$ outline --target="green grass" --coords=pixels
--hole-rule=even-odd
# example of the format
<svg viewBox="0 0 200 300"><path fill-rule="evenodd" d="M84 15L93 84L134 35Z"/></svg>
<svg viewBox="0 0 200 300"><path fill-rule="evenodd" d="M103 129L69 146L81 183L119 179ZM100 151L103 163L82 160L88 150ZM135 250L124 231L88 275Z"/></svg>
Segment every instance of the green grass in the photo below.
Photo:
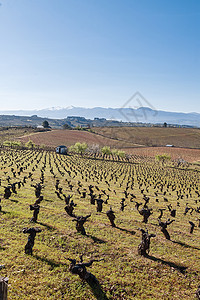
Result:
<svg viewBox="0 0 200 300"><path fill-rule="evenodd" d="M0 250L1 256L0 265L5 265L0 274L9 277L9 299L97 299L95 293L87 283L81 281L79 277L68 272L69 262L66 258L74 258L79 259L79 255L84 254L84 261L88 261L92 258L103 259L102 261L93 263L92 267L87 269L98 279L104 294L110 299L195 299L195 292L200 281L199 271L200 267L199 256L200 245L199 236L199 228L195 227L193 235L189 233L189 219L197 225L198 213L183 215L187 201L191 207L196 208L199 204L194 201L200 199L194 191L200 191L200 180L199 173L189 170L174 169L151 163L132 164L88 159L77 155L71 156L60 156L52 152L22 151L12 150L10 151L1 151L0 162L0 175L1 181L0 194L2 209L0 213ZM71 194L76 205L75 215L85 215L91 213L91 216L85 224L86 236L77 233L72 218L67 215L64 209L65 205L64 198L60 199L55 194L55 179L59 179L64 194ZM136 197L136 201L144 203L141 188L150 199L149 207L153 208L153 214L149 219L148 224L142 223L142 217L135 208L135 203L130 201L132 196L127 197L124 213L120 211L120 202L126 188L129 193L133 193ZM44 197L36 225L31 223L32 211L28 208L36 199L32 185L40 181L42 169L44 173L44 188L41 193ZM176 221L168 227L171 241L165 239L158 225L159 208L165 208L163 220L167 220L170 216L167 205L171 203L177 210ZM155 233L156 237L151 240L149 258L138 256L137 248L141 240L141 234L138 228L147 228L150 233ZM102 213L96 213L96 206L91 205L88 193L90 184L94 185L94 191L97 196L104 189L109 196L108 205L104 204ZM28 235L22 233L22 228L35 226L40 227L43 231L36 236L32 257L24 254L24 247L27 241ZM26 183L14 194L8 199L3 198L4 187L8 184L8 175L11 183L17 182L27 177ZM116 228L112 228L105 213L110 208L111 204L116 216ZM17 172L17 166L24 168L22 173L14 179L11 167ZM77 190L80 181L82 185L79 191L87 190L86 199L81 198ZM177 206L177 194L179 190L184 199L179 199L180 207ZM67 181L71 182L75 186L71 192ZM185 272L181 272L181 267L186 267ZM28 178L30 171L33 179ZM163 201L166 196L169 202ZM49 171L53 167L53 174ZM158 192L158 197L153 193ZM107 196L103 195L104 201Z"/></svg>

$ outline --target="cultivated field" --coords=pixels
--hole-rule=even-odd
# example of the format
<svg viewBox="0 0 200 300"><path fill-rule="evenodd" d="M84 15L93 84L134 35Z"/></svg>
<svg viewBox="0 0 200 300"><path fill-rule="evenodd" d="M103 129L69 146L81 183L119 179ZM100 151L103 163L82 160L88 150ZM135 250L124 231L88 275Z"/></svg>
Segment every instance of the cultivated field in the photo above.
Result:
<svg viewBox="0 0 200 300"><path fill-rule="evenodd" d="M104 135L104 136L114 138L126 142L144 145L149 146L164 146L167 144L172 144L178 147L200 148L200 129L180 128L174 128L140 127L106 127L102 128L92 128L96 133Z"/></svg>
<svg viewBox="0 0 200 300"><path fill-rule="evenodd" d="M102 146L106 145L112 147L117 147L119 148L124 146L124 142L123 142L109 138L103 137L90 132L77 130L53 130L48 132L34 133L29 135L25 135L17 139L25 143L30 139L37 145L45 144L47 146L55 147L59 145L63 144L67 146L70 146L77 142L85 142L89 145L96 144L100 144L98 145ZM132 144L127 141L125 145L129 147L133 146Z"/></svg>
<svg viewBox="0 0 200 300"><path fill-rule="evenodd" d="M139 155L147 157L150 157L154 159L156 155L164 154L165 153L170 155L172 160L178 159L180 158L186 160L186 161L191 163L200 161L200 149L188 149L184 148L166 147L144 147L140 148L129 148L123 149L128 153L134 155Z"/></svg>
<svg viewBox="0 0 200 300"><path fill-rule="evenodd" d="M0 246L1 258L0 265L5 265L1 270L1 276L9 276L9 299L53 299L89 299L178 299L195 299L195 292L200 282L199 270L200 266L199 253L200 249L199 232L200 173L196 171L165 166L144 159L140 162L132 160L132 163L103 160L74 155L62 156L53 152L30 150L1 150L0 157L0 172L1 184L0 189L2 210L0 214ZM99 283L94 289L76 275L70 273L68 258L77 259L83 254L83 262L87 262L92 258L103 260L94 263L88 270L98 279ZM92 214L85 224L86 235L77 233L74 218L69 216L64 209L66 205L64 200L66 195L71 195L75 204L74 213L77 216ZM157 236L152 238L149 254L145 257L138 255L138 246L141 241L141 233L139 228L148 229L149 233L153 233ZM41 182L44 199L41 203L37 223L29 222L33 214L29 205L34 203L36 199L34 185ZM27 227L39 227L43 231L36 235L32 256L24 253L24 249L28 236L21 231ZM164 209L161 221L166 222L168 218L176 220L167 229L172 240L166 239L158 223L160 209ZM97 199L100 193L104 202L102 212L96 212L96 203L92 206L89 188L90 184ZM148 208L152 209L147 225L142 222L143 218L139 212L144 205L149 196ZM116 227L112 227L106 213L111 206L116 215L115 221ZM12 194L8 199L4 199L4 190L7 185L11 187ZM120 210L122 197L126 199L124 212ZM189 220L195 223L194 231L191 235ZM176 216L172 217L168 204L176 211ZM56 180L60 182L56 188ZM14 183L16 191L12 190ZM135 209L138 203L139 209Z"/></svg>
<svg viewBox="0 0 200 300"><path fill-rule="evenodd" d="M166 153L170 154L172 159L176 159L180 158L185 160L189 162L197 162L200 158L200 149L190 149L171 147L145 147L141 145L134 144L130 142L126 141L117 140L113 138L106 138L102 136L92 133L83 131L71 130L54 130L47 132L38 132L36 133L32 132L19 137L17 139L24 143L28 142L30 139L37 145L43 144L47 146L54 147L63 144L67 146L71 146L77 142L86 142L89 146L97 144L101 147L106 145L112 148L118 148L123 150L127 153L133 155L137 155L149 157L153 159L155 158L155 155L160 154ZM139 132L147 129L149 133L152 128L138 128ZM185 140L182 136L182 142L184 145L188 145L187 139ZM115 128L106 128L107 131L111 130L115 130ZM164 128L160 130L162 130L167 132L168 128ZM180 128L176 128L175 131L178 132ZM128 139L125 131L124 137ZM181 140L181 135L177 139ZM161 128L154 128L154 130L160 129ZM134 129L135 128L130 128L130 130Z"/></svg>

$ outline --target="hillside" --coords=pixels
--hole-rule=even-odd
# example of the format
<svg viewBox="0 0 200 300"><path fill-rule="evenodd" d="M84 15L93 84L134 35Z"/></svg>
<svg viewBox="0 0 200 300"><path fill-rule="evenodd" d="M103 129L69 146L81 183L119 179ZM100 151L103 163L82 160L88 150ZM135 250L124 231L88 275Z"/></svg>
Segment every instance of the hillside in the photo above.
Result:
<svg viewBox="0 0 200 300"><path fill-rule="evenodd" d="M41 126L44 121L47 120L48 120L50 126L55 127L61 127L66 122L63 120L55 119L51 119L39 117L36 115L29 116L25 116L21 115L22 116L12 115L0 115L0 127L11 126L32 126L34 127Z"/></svg>
<svg viewBox="0 0 200 300"><path fill-rule="evenodd" d="M97 144L101 146L107 145L111 147L116 147L121 148L124 146L124 142L120 142L120 141L100 136L90 132L77 130L51 130L53 131L45 132L33 133L19 137L18 138L18 139L23 142L27 142L30 138L36 145L40 145L43 144L47 146L54 147L63 144L67 146L70 146L77 142L85 142L89 145ZM126 145L128 147L139 146L137 145L133 145L131 142L130 144L127 140Z"/></svg>
<svg viewBox="0 0 200 300"><path fill-rule="evenodd" d="M36 131L35 130L35 129L27 127L28 128L24 127L0 127L0 144L7 140L16 140L16 138L22 136L31 134Z"/></svg>
<svg viewBox="0 0 200 300"><path fill-rule="evenodd" d="M127 148L141 146L158 146L156 147L165 146L168 144L174 145L175 147L192 148L196 149L200 148L200 129L178 128L173 128L141 127L137 128L131 127L106 127L102 128L92 128L92 132L85 131L79 130L52 130L48 132L31 133L31 137L27 134L21 136L20 139L25 142L31 138L36 144L44 144L48 146L56 146L59 144L64 144L68 146L78 141L87 143L91 145L92 144L106 145L119 148Z"/></svg>
<svg viewBox="0 0 200 300"><path fill-rule="evenodd" d="M164 146L168 144L175 145L173 146L179 147L200 148L200 129L194 128L170 128L148 127L138 127L140 128L132 127L122 127L124 128L116 127L105 127L101 128L93 128L93 131L97 133L106 137L117 139L124 142L125 146L126 142L144 145L147 146Z"/></svg>
<svg viewBox="0 0 200 300"><path fill-rule="evenodd" d="M194 162L199 161L200 157L200 149L195 149L194 145L197 140L198 135L199 131L194 131L192 136L192 132L188 131L187 136L192 137L190 146L193 145L194 149L187 149L183 147L147 147L144 145L131 143L131 139L128 140L128 136L124 131L123 138L127 137L127 140L123 141L110 138L95 134L90 132L77 130L54 130L46 132L36 132L26 133L23 135L16 138L17 139L24 143L28 142L30 138L36 145L44 145L48 146L53 147L63 144L67 146L71 146L77 142L85 142L89 145L98 145L102 147L106 145L112 148L116 148L123 149L128 154L154 158L158 154L169 153L172 159L176 159L181 158L189 162ZM158 128L153 128L153 132L150 128L141 128L135 131L135 136L138 135L138 139L134 140L144 142L149 138L145 136L150 136L150 132L155 134ZM176 141L180 141L179 145L188 145L187 140L183 138L183 133L178 129L173 131ZM112 132L113 128L104 128L101 133L107 134ZM166 135L168 130L168 128L163 129ZM163 140L167 143L167 134ZM140 130L142 131L140 136Z"/></svg>
<svg viewBox="0 0 200 300"><path fill-rule="evenodd" d="M200 113L191 113L173 112L157 110L155 108L145 107L148 103L141 101L144 106L137 108L133 108L138 106L138 103L136 99L131 99L133 100L125 105L122 102L122 107L116 108L93 107L93 108L78 107L54 108L49 108L38 110L22 110L4 111L0 111L0 114L8 115L27 116L37 115L42 118L59 119L64 119L70 116L79 116L84 117L88 119L100 118L104 118L108 120L111 120L127 122L138 122L155 124L156 123L162 123L166 122L170 124L174 124L196 126L200 126Z"/></svg>

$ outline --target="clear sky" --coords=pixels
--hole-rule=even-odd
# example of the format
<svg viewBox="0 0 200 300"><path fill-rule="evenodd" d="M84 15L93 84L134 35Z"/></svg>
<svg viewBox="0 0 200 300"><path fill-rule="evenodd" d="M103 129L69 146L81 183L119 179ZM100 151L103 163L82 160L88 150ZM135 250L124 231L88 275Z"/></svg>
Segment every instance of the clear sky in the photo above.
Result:
<svg viewBox="0 0 200 300"><path fill-rule="evenodd" d="M50 107L67 107L71 105L86 107L121 107L138 90L151 104L154 108L163 110L189 112L200 112L200 0L66 0L0 0L0 110L23 109L38 109Z"/></svg>

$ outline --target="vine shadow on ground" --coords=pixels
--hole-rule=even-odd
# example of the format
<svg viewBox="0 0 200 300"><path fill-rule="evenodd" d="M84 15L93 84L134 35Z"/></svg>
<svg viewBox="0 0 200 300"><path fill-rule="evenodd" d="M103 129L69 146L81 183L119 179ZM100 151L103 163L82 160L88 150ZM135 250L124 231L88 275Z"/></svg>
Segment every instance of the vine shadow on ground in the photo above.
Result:
<svg viewBox="0 0 200 300"><path fill-rule="evenodd" d="M171 241L174 243L182 246L186 248L192 248L193 249L200 250L200 248L193 246L191 246L182 242L178 241Z"/></svg>
<svg viewBox="0 0 200 300"><path fill-rule="evenodd" d="M97 300L108 300L108 299L101 286L99 282L93 274L91 274L91 278L90 276L86 281L90 287L92 291L93 294Z"/></svg>
<svg viewBox="0 0 200 300"><path fill-rule="evenodd" d="M39 255L35 254L31 255L38 260L42 261L42 262L46 263L51 266L52 269L56 267L65 266L68 264L62 263L58 263L50 259L48 259L44 257L40 257Z"/></svg>
<svg viewBox="0 0 200 300"><path fill-rule="evenodd" d="M165 265L167 265L175 269L180 272L180 273L185 274L185 272L187 268L187 267L179 265L169 261L166 261L162 259L152 256L147 254L145 257L153 261L160 262Z"/></svg>
<svg viewBox="0 0 200 300"><path fill-rule="evenodd" d="M52 231L56 229L52 226L41 222L39 222L35 223L43 226L47 228L47 229Z"/></svg>
<svg viewBox="0 0 200 300"><path fill-rule="evenodd" d="M133 230L129 230L122 228L118 226L114 227L120 230L130 234L134 235L137 233Z"/></svg>
<svg viewBox="0 0 200 300"><path fill-rule="evenodd" d="M85 235L90 238L94 241L94 243L102 244L107 242L103 240L91 235Z"/></svg>

